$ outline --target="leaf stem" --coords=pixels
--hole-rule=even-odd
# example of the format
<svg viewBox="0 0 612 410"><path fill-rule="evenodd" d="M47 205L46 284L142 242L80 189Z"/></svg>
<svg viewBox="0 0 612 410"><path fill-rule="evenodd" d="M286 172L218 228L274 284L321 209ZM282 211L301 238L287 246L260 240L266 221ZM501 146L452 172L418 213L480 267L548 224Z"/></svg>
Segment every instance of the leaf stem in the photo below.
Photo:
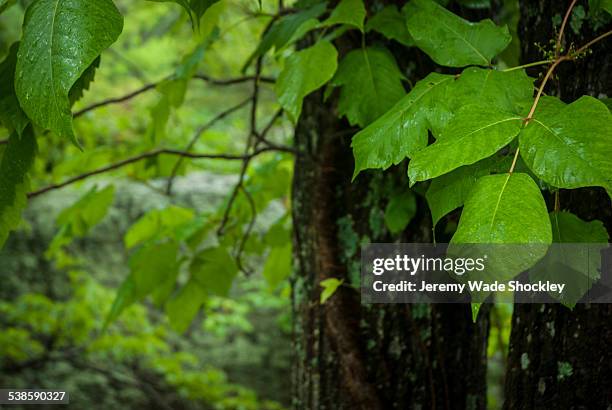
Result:
<svg viewBox="0 0 612 410"><path fill-rule="evenodd" d="M514 71L520 69L532 67L542 65L548 64L554 62L554 59L550 59L546 60L542 60L517 66L508 68L501 70L503 72L509 72Z"/></svg>
<svg viewBox="0 0 612 410"><path fill-rule="evenodd" d="M89 172L72 177L62 182L44 187L35 191L28 193L28 198L32 198L50 191L62 188L91 177L122 168L128 165L147 159L163 155L173 155L187 158L198 159L223 160L229 160L244 161L255 157L263 153L278 151L291 153L295 152L291 148L287 147L275 146L274 148L270 147L264 147L245 155L195 153L171 149L158 149L140 154Z"/></svg>

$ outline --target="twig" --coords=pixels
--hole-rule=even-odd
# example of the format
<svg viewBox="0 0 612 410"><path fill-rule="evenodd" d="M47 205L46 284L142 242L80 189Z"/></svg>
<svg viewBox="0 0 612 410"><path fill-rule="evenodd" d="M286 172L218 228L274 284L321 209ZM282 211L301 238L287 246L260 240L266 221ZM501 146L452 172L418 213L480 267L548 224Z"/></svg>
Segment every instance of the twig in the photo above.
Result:
<svg viewBox="0 0 612 410"><path fill-rule="evenodd" d="M225 79L215 79L203 74L198 74L194 76L194 78L200 79L209 83L213 85L231 85L238 84L254 80L256 78L253 76L244 76L235 78ZM259 76L259 81L265 83L273 83L277 80L272 77Z"/></svg>
<svg viewBox="0 0 612 410"><path fill-rule="evenodd" d="M120 97L106 99L96 103L90 105L74 113L73 117L77 118L83 115L88 112L103 106L119 103L129 100L135 97L156 87L157 83L150 83L125 95Z"/></svg>
<svg viewBox="0 0 612 410"><path fill-rule="evenodd" d="M572 10L577 1L578 0L572 0L572 1L570 5L567 10L561 25L557 40L556 39L555 48L555 58L558 58L560 53L561 43L563 39L564 30Z"/></svg>
<svg viewBox="0 0 612 410"><path fill-rule="evenodd" d="M202 134L219 121L248 104L251 100L250 97L220 113L203 125L198 128L184 150L186 152L190 152ZM171 195L173 182L183 161L184 157L179 157L172 170L167 183L166 192L167 195Z"/></svg>
<svg viewBox="0 0 612 410"><path fill-rule="evenodd" d="M8 143L8 139L2 139L4 140L0 140L0 145L3 145Z"/></svg>
<svg viewBox="0 0 612 410"><path fill-rule="evenodd" d="M224 154L194 153L171 149L159 149L134 156L112 164L70 178L60 183L50 185L32 192L28 193L28 198L32 198L50 191L59 189L83 180L88 178L94 176L118 169L136 162L161 155L175 155L195 159L230 160L237 160L242 161L249 160L256 156L265 152L273 151L277 151L277 148L266 147L256 150L249 154L240 155Z"/></svg>
<svg viewBox="0 0 612 410"><path fill-rule="evenodd" d="M160 82L155 83L149 83L140 88L120 97L106 99L90 105L74 113L73 117L77 118L92 110L109 105L124 102L155 88ZM221 86L238 84L254 80L254 76L244 76L235 78L223 79L216 79L204 74L196 74L193 78L205 81L213 85L219 85ZM259 80L266 83L274 83L275 79L271 77L263 77Z"/></svg>
<svg viewBox="0 0 612 410"><path fill-rule="evenodd" d="M587 43L581 47L577 49L575 53L574 53L576 56L580 54L585 51L593 45L599 41L611 35L612 35L612 30L606 32L592 40Z"/></svg>
<svg viewBox="0 0 612 410"><path fill-rule="evenodd" d="M244 234L242 237L238 250L235 256L237 264L239 268L244 274L248 276L251 272L243 266L242 261L242 255L247 241L253 229L256 220L257 214L256 206L252 196L244 186L245 185L241 185L241 189L247 198L251 209L251 218Z"/></svg>
<svg viewBox="0 0 612 410"><path fill-rule="evenodd" d="M256 61L256 66L253 85L253 93L251 97L250 128L245 149L245 156L251 148L253 136L257 135L257 107L259 88L258 80L260 76L261 72L263 56L259 56ZM243 186L245 176L251 158L246 157L243 161L238 181L234 187L231 194L226 207L219 227L216 233L220 236L223 235L226 226L229 220L230 214L239 191ZM270 25L268 25L264 31L264 32L269 29Z"/></svg>

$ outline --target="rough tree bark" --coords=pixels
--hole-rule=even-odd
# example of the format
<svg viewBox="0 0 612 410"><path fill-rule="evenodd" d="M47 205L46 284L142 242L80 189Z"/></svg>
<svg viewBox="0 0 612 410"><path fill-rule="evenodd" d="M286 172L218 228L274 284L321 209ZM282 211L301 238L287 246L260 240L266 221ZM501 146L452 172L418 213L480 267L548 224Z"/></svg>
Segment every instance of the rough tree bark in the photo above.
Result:
<svg viewBox="0 0 612 410"><path fill-rule="evenodd" d="M476 324L472 323L469 305L361 305L359 290L359 255L361 242L389 242L400 239L413 242L431 242L431 219L423 198L419 198L419 213L400 238L390 236L384 229L383 214L389 194L395 189L407 187L405 164L385 172L366 172L351 183L354 164L350 141L355 131L343 120L336 119L333 97L324 103L322 93L318 92L306 98L295 136L295 144L301 153L296 159L293 187L293 212L295 267L293 290L295 364L293 374L293 409L358 409L369 410L394 409L486 409L486 345L489 325L488 314L484 313ZM343 279L344 283L324 305L319 304L320 281L331 277ZM350 44L337 44L341 54L360 44L360 37ZM408 59L405 54L396 56L402 65Z"/></svg>
<svg viewBox="0 0 612 410"><path fill-rule="evenodd" d="M513 317L506 384L506 409L607 409L612 404L612 351L609 346L612 339L612 305L579 305L572 311L560 305L516 305ZM558 79L550 84L546 91L559 97L566 102L570 102L585 94L599 97L612 91L612 41L606 40L594 46L592 54L575 63L565 63L558 69ZM523 0L521 4L521 18L519 30L522 42L522 62L535 61L541 58L535 43L545 44L556 35L552 23L554 14L563 16L569 3L552 0ZM598 219L603 221L609 232L612 232L612 210L609 199L603 189L581 189L570 191L561 190L561 209L568 209L586 220ZM611 28L609 24L594 31L586 20L577 32L571 27L567 28L566 45L573 44L579 46ZM588 11L587 1L579 1L578 4Z"/></svg>

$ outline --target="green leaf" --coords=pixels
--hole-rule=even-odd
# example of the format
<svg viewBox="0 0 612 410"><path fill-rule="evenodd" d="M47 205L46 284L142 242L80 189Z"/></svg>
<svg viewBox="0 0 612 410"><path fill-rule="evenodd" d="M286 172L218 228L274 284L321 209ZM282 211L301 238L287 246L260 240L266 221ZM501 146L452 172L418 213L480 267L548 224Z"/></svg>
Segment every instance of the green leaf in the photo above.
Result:
<svg viewBox="0 0 612 410"><path fill-rule="evenodd" d="M523 244L538 243L549 244L552 240L551 227L546 207L539 188L536 184L528 175L519 173L484 176L478 179L465 204L457 230L452 239L452 243L501 244Z"/></svg>
<svg viewBox="0 0 612 410"><path fill-rule="evenodd" d="M304 97L322 86L332 78L337 68L337 52L333 45L326 41L321 41L309 48L293 53L286 59L284 68L280 74L275 87L278 97L280 105L289 113L295 123L300 115Z"/></svg>
<svg viewBox="0 0 612 410"><path fill-rule="evenodd" d="M609 190L612 189L612 115L605 104L592 97L584 96L571 104L567 105L552 97L543 97L533 118L521 133L519 140L521 155L534 174L551 185L561 188L574 188L590 186L601 186Z"/></svg>
<svg viewBox="0 0 612 410"><path fill-rule="evenodd" d="M161 140L165 137L168 120L172 109L178 108L183 104L187 90L189 82L195 74L199 65L203 59L206 48L208 47L209 41L204 41L196 46L190 53L186 55L176 69L174 74L169 78L162 81L155 87L162 96L151 110L152 121L150 129L153 140Z"/></svg>
<svg viewBox="0 0 612 410"><path fill-rule="evenodd" d="M403 231L416 214L417 208L416 199L414 195L411 191L408 190L394 194L390 199L385 210L384 218L385 224L391 233L395 234Z"/></svg>
<svg viewBox="0 0 612 410"><path fill-rule="evenodd" d="M500 149L511 142L519 133L523 124L522 117L512 113L503 111L491 106L479 104L470 104L459 109L453 119L435 143L415 153L409 162L408 174L411 184L440 176L464 165L469 165L494 154Z"/></svg>
<svg viewBox="0 0 612 410"><path fill-rule="evenodd" d="M29 122L27 117L20 106L16 96L14 82L18 48L20 43L14 43L10 48L9 52L5 59L0 65L0 122L8 129L11 134L14 130L20 136Z"/></svg>
<svg viewBox="0 0 612 410"><path fill-rule="evenodd" d="M366 11L362 0L341 0L339 4L333 10L329 18L322 23L322 26L328 26L336 24L344 24L351 25L363 31L365 16L366 18Z"/></svg>
<svg viewBox="0 0 612 410"><path fill-rule="evenodd" d="M338 109L340 115L346 116L350 124L365 127L386 112L401 98L406 94L402 84L403 76L390 52L386 48L372 47L350 51L341 61L335 76L331 81L332 85L341 87Z"/></svg>
<svg viewBox="0 0 612 410"><path fill-rule="evenodd" d="M283 246L274 247L271 249L263 269L263 275L271 288L275 288L291 274L292 254L292 249L290 241Z"/></svg>
<svg viewBox="0 0 612 410"><path fill-rule="evenodd" d="M174 233L178 228L187 224L193 220L194 216L193 210L172 205L161 210L155 209L148 212L129 228L124 238L125 247L129 249L148 240L157 238L166 237Z"/></svg>
<svg viewBox="0 0 612 410"><path fill-rule="evenodd" d="M601 221L596 220L588 222L582 220L575 215L568 212L550 212L550 218L553 235L553 242L557 243L576 244L562 247L553 246L547 255L535 266L529 272L530 281L547 280L566 283L566 289L561 296L556 292L550 296L560 300L567 307L573 308L576 304L600 277L601 261L600 251L608 246L609 236L605 227Z"/></svg>
<svg viewBox="0 0 612 410"><path fill-rule="evenodd" d="M94 61L100 53L114 42L122 31L123 19L112 0L37 0L29 6L24 17L23 34L17 58L15 90L22 108L34 123L78 144L72 126L69 93L75 83Z"/></svg>
<svg viewBox="0 0 612 410"><path fill-rule="evenodd" d="M411 0L406 7L407 23L408 30L417 46L426 53L437 63L444 66L459 67L470 65L490 65L493 58L507 47L512 40L507 26L498 27L489 19L474 23L469 22L452 13L432 0Z"/></svg>
<svg viewBox="0 0 612 410"><path fill-rule="evenodd" d="M432 216L433 227L435 227L441 218L464 204L479 177L489 174L489 170L490 160L486 159L472 165L463 166L433 180L430 185L426 193L426 197Z"/></svg>
<svg viewBox="0 0 612 410"><path fill-rule="evenodd" d="M192 278L181 288L177 294L166 303L166 310L171 326L179 333L183 333L190 325L202 305L207 300L207 295L204 289Z"/></svg>
<svg viewBox="0 0 612 410"><path fill-rule="evenodd" d="M371 18L369 18L365 26L366 32L375 31L380 33L389 39L394 40L406 46L413 46L414 42L409 33L406 26L406 18L398 10L397 6L393 5L388 5Z"/></svg>
<svg viewBox="0 0 612 410"><path fill-rule="evenodd" d="M115 321L126 308L137 301L136 288L131 274L121 285L118 290L110 310L106 317L103 327L103 331L105 331L111 323Z"/></svg>
<svg viewBox="0 0 612 410"><path fill-rule="evenodd" d="M534 80L526 75L525 70L515 70L507 72L476 67L468 67L462 71L457 80L447 90L447 94L438 103L444 105L449 112L449 117L460 108L468 104L477 104L485 105L526 117L533 102ZM447 125L442 121L440 129Z"/></svg>
<svg viewBox="0 0 612 410"><path fill-rule="evenodd" d="M320 281L320 285L323 289L320 295L320 304L324 304L336 291L339 286L341 286L344 280L340 280L336 278L329 278L324 280Z"/></svg>
<svg viewBox="0 0 612 410"><path fill-rule="evenodd" d="M145 245L137 250L130 259L129 264L131 271L131 279L134 283L135 289L136 301L148 295L167 278L176 274L179 264L177 260L178 252L178 245L174 242L164 242L162 243L154 243Z"/></svg>
<svg viewBox="0 0 612 410"><path fill-rule="evenodd" d="M446 86L453 80L453 76L432 73L416 84L412 91L396 103L392 108L366 128L355 135L352 141L352 146L355 159L355 168L353 179L364 169L376 168L385 169L402 161L427 145L429 122L435 120L440 115L437 106L438 96L442 95Z"/></svg>
<svg viewBox="0 0 612 410"><path fill-rule="evenodd" d="M60 229L51 242L45 255L49 258L53 258L55 253L71 243L73 239L83 237L96 225L104 218L113 202L114 198L114 186L110 185L100 191L96 186L90 190L71 206L63 210L58 216L56 222Z"/></svg>
<svg viewBox="0 0 612 410"><path fill-rule="evenodd" d="M473 323L476 323L480 309L482 305L482 303L470 303L471 313Z"/></svg>
<svg viewBox="0 0 612 410"><path fill-rule="evenodd" d="M201 252L195 257L190 269L193 279L197 281L199 285L212 295L227 296L231 288L234 279L238 272L238 266L226 249L222 247L208 248Z"/></svg>
<svg viewBox="0 0 612 410"><path fill-rule="evenodd" d="M264 54L274 47L277 52L281 50L288 45L302 37L305 33L316 27L319 23L318 18L326 11L326 3L322 2L314 5L306 9L279 18L277 22L273 24L268 32L264 34L262 39L255 51L247 60L242 69L243 73L250 64L253 60Z"/></svg>
<svg viewBox="0 0 612 410"><path fill-rule="evenodd" d="M27 194L29 187L29 182L28 173L33 164L37 149L36 141L33 134L31 127L27 127L20 138L15 132L10 137L0 163L0 248L3 246L8 236L9 232L17 228L21 221L21 213L27 205Z"/></svg>
<svg viewBox="0 0 612 410"><path fill-rule="evenodd" d="M58 225L71 225L71 230L74 236L83 237L90 229L101 221L107 213L114 200L114 186L110 185L100 191L96 186L90 190L71 206L63 210L58 216L56 221Z"/></svg>

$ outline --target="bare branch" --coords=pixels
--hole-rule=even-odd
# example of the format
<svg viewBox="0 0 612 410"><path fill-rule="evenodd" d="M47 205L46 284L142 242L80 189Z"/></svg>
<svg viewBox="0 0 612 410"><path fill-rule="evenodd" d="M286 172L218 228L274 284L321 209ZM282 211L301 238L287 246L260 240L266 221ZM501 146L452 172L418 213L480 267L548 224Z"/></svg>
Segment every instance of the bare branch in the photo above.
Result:
<svg viewBox="0 0 612 410"><path fill-rule="evenodd" d="M251 209L251 217L247 228L242 237L236 254L235 256L237 264L240 270L247 276L251 274L251 271L245 268L242 261L242 256L246 244L254 227L257 216L257 212L255 203L251 194L246 189L242 183L241 189L247 198Z"/></svg>
<svg viewBox="0 0 612 410"><path fill-rule="evenodd" d="M107 105L115 104L127 101L137 96L153 89L160 83L149 83L140 88L133 91L123 96L106 99L90 105L74 113L73 117L77 118L88 112ZM216 79L204 74L196 74L193 78L208 82L213 85L217 85L221 86L238 84L254 80L255 76L247 76L225 79ZM263 77L259 80L266 83L274 83L275 79L271 77Z"/></svg>
<svg viewBox="0 0 612 410"><path fill-rule="evenodd" d="M203 133L219 121L248 104L251 100L250 97L220 113L205 124L199 127L188 144L183 151L189 152ZM167 183L166 192L167 196L171 194L173 182L182 163L184 157L180 157L173 167L172 171Z"/></svg>
<svg viewBox="0 0 612 410"><path fill-rule="evenodd" d="M8 143L8 139L3 139L5 140L0 140L0 145L4 145Z"/></svg>
<svg viewBox="0 0 612 410"><path fill-rule="evenodd" d="M143 160L161 155L174 155L194 159L231 160L247 161L263 153L277 150L270 147L266 147L253 151L252 153L243 155L223 154L194 153L171 149L159 149L134 156L123 160L70 178L60 183L50 185L32 192L28 193L28 198L32 198L53 190L60 189L67 186L91 177L112 171Z"/></svg>

